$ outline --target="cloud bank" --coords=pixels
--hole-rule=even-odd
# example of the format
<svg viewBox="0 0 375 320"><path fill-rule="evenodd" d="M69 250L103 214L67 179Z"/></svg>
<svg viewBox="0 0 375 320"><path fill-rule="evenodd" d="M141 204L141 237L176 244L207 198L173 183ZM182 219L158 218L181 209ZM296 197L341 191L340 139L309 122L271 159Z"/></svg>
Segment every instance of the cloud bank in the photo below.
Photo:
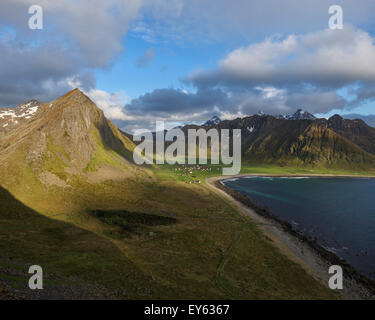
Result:
<svg viewBox="0 0 375 320"><path fill-rule="evenodd" d="M136 116L145 114L163 118L185 119L188 114L194 119L203 121L208 114L217 114L224 118L254 114L260 110L272 114L285 114L293 112L299 107L314 113L326 113L333 109L349 110L375 98L375 58L375 39L368 33L352 26L347 26L342 30L325 30L299 35L292 34L286 37L272 37L245 47L238 48L219 61L216 69L196 71L186 77L184 83L192 88L191 92L178 89L158 89L131 101L126 107L127 112ZM351 99L337 93L344 88L348 89Z"/></svg>
<svg viewBox="0 0 375 320"><path fill-rule="evenodd" d="M106 115L117 121L125 128L144 126L157 119L168 119L174 122L185 121L203 122L214 114L226 118L249 115L261 110L273 114L291 113L297 108L303 108L315 113L325 113L333 109L349 111L360 105L374 101L375 95L375 45L373 35L363 30L372 25L375 2L368 0L353 1L340 0L336 3L343 6L345 23L343 30L328 30L328 5L326 0L306 1L280 0L239 0L235 3L224 0L216 0L214 7L211 0L75 0L57 1L39 0L38 4L44 8L44 31L30 31L27 26L29 5L36 4L31 0L1 0L0 5L0 106L13 106L31 98L49 101L75 87L80 87L105 111ZM196 43L207 42L224 43L234 49L218 61L216 68L209 70L198 70L186 76L179 88L158 88L126 103L123 92L109 93L96 88L94 72L99 69L108 68L115 62L116 56L124 50L124 39L129 30L144 40L156 44L161 41L172 41L176 43ZM149 49L135 62L139 68L147 66L155 57L154 49Z"/></svg>
<svg viewBox="0 0 375 320"><path fill-rule="evenodd" d="M43 100L50 100L72 89L72 84L77 84L83 89L95 88L94 69L108 67L116 56L123 50L123 41L128 29L129 23L137 18L142 0L109 0L105 1L97 0L75 0L57 1L39 0L38 3L43 9L44 30L29 30L28 25L28 19L32 16L28 14L29 6L34 5L36 1L28 0L1 0L0 5L0 51L1 55L0 64L0 105L15 105L33 97Z"/></svg>

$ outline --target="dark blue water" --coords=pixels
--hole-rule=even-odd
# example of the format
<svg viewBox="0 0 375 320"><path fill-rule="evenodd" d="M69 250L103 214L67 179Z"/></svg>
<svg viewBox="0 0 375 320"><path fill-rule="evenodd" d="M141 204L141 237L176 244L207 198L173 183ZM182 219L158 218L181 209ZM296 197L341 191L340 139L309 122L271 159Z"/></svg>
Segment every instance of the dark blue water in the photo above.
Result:
<svg viewBox="0 0 375 320"><path fill-rule="evenodd" d="M296 177L292 178L282 177L242 177L244 178L229 179L222 182L228 187L249 196L255 203L267 208L282 220L290 222L294 228L308 236L316 238L321 245L344 259L363 274L375 279L375 179L349 178L318 178Z"/></svg>

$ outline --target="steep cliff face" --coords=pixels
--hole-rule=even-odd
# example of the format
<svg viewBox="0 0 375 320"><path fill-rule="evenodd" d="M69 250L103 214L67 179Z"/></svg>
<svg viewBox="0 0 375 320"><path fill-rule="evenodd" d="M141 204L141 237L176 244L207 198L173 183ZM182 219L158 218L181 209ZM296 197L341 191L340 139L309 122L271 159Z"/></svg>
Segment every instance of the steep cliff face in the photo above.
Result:
<svg viewBox="0 0 375 320"><path fill-rule="evenodd" d="M325 119L320 119L316 122L321 125L331 129L340 135L344 137L354 143L360 147L364 150L370 153L375 154L375 129L369 126L362 120L358 119L354 120L344 119L339 115L335 115L327 120Z"/></svg>
<svg viewBox="0 0 375 320"><path fill-rule="evenodd" d="M106 118L101 110L86 96L80 90L76 89L50 103L42 103L35 101L20 106L15 109L0 110L0 116L6 114L1 120L8 123L0 133L0 164L1 180L13 180L21 181L27 172L36 176L43 182L62 186L68 185L69 176L93 174L105 168L113 174L107 178L113 177L114 171L119 171L118 176L123 176L129 172L133 166L131 159L134 146L131 140L125 136Z"/></svg>

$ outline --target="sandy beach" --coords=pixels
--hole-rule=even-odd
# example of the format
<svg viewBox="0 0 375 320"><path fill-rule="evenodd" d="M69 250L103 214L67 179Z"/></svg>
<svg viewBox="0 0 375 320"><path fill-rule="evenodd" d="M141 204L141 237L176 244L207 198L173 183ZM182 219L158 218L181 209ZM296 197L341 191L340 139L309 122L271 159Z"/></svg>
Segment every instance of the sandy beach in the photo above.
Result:
<svg viewBox="0 0 375 320"><path fill-rule="evenodd" d="M339 176L333 175L292 175L252 174L242 174L230 177L226 176L208 178L206 181L207 186L216 193L231 203L242 214L251 218L253 222L257 225L280 251L290 259L302 266L305 271L323 284L328 287L328 282L329 278L328 269L333 263L321 255L311 244L288 231L283 228L282 224L274 219L260 215L252 208L230 195L216 184L222 180L246 176L289 176L293 177L300 176L327 177L356 177L358 176L343 175ZM344 270L344 289L336 292L344 299L375 299L374 294L362 283L351 276L346 278ZM369 177L362 176L364 179Z"/></svg>

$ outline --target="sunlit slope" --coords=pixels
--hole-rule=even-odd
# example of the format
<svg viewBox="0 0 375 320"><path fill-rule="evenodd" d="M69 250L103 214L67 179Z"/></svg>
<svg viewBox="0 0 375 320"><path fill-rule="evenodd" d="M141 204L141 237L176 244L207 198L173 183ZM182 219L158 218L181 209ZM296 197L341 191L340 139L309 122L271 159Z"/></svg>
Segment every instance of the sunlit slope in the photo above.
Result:
<svg viewBox="0 0 375 320"><path fill-rule="evenodd" d="M80 90L76 89L50 103L38 103L37 111L29 118L18 122L11 129L0 131L0 182L12 188L24 183L39 182L45 186L71 187L74 180L83 179L98 181L115 178L134 177L136 171L141 174L139 169L132 164L132 152L134 145L130 139L124 135L106 118L101 110L86 96Z"/></svg>

